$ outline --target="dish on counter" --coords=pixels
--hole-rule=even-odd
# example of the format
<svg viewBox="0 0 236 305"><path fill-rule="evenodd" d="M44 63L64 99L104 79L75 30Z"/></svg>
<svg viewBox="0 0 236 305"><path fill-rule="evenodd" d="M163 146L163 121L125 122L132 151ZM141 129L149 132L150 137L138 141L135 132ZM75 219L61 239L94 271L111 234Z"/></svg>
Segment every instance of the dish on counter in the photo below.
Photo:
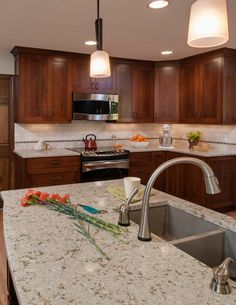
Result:
<svg viewBox="0 0 236 305"><path fill-rule="evenodd" d="M129 142L131 145L132 146L135 148L144 148L148 146L150 142L146 141L141 142L129 141Z"/></svg>

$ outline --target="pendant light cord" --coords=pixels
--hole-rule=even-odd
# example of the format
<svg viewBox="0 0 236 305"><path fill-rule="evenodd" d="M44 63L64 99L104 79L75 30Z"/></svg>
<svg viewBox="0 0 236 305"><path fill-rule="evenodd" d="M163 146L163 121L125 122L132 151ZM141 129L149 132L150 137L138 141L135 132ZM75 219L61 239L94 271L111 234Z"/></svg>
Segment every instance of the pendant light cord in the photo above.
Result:
<svg viewBox="0 0 236 305"><path fill-rule="evenodd" d="M99 15L100 7L100 0L97 0L97 18L95 24L96 37L97 45L97 50L102 50L103 46L103 39L102 35L103 37L102 30L102 20Z"/></svg>
<svg viewBox="0 0 236 305"><path fill-rule="evenodd" d="M100 0L97 0L97 19L99 19L100 3Z"/></svg>

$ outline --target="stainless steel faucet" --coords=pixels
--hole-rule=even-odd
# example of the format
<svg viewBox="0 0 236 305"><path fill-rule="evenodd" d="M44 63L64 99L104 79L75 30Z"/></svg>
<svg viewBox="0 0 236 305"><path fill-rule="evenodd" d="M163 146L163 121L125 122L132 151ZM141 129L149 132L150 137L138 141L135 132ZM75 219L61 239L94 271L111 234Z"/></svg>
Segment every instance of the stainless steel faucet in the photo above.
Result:
<svg viewBox="0 0 236 305"><path fill-rule="evenodd" d="M216 194L220 192L219 184L218 181L209 165L203 161L199 159L188 157L181 157L179 158L175 158L167 161L162 164L153 172L148 181L145 188L144 193L142 204L142 211L141 220L139 228L138 239L142 241L151 241L151 234L149 224L149 219L148 215L149 207L149 201L151 190L156 180L163 171L173 165L185 163L192 164L197 166L203 171L206 189L207 194Z"/></svg>
<svg viewBox="0 0 236 305"><path fill-rule="evenodd" d="M130 224L130 219L129 215L130 209L130 203L135 195L136 194L138 193L138 188L134 188L130 194L128 199L126 203L121 205L119 209L119 217L118 224L121 226L129 226Z"/></svg>

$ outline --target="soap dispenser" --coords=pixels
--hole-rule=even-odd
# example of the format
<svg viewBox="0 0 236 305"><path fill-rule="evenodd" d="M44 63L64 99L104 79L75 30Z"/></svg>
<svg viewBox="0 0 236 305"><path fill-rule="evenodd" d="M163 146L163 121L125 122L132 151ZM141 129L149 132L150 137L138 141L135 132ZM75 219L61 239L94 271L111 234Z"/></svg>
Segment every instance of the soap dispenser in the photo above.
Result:
<svg viewBox="0 0 236 305"><path fill-rule="evenodd" d="M220 294L224 294L225 295L231 293L231 288L228 282L229 276L229 272L228 268L230 263L233 262L235 262L232 258L228 257L218 266L213 268L213 276L212 280L210 284L210 288L214 291Z"/></svg>

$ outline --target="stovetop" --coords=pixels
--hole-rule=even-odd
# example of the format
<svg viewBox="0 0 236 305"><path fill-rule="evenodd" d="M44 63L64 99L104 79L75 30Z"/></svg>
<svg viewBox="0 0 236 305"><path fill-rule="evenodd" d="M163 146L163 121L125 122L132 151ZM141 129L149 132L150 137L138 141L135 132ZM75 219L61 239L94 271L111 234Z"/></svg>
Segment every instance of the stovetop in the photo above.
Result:
<svg viewBox="0 0 236 305"><path fill-rule="evenodd" d="M89 157L97 159L97 158L104 157L111 157L124 156L128 156L129 151L124 149L116 150L111 147L103 147L99 148L96 150L83 150L85 149L80 147L77 147L73 148L66 148L69 150L76 152L81 153L81 156L85 157Z"/></svg>

